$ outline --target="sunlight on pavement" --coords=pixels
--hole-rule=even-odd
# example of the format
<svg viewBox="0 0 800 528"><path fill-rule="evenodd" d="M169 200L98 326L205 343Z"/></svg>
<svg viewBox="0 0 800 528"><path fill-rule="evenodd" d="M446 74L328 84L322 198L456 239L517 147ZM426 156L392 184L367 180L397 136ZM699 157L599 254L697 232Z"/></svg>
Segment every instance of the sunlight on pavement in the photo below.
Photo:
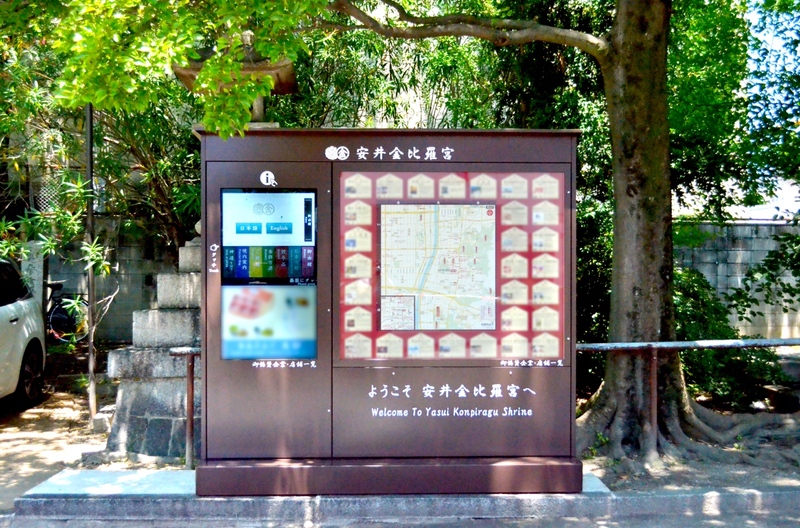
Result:
<svg viewBox="0 0 800 528"><path fill-rule="evenodd" d="M2 450L0 457L0 512L12 511L14 499L58 472L79 462L83 453L101 449L106 445L104 436L91 433L84 424L88 424L88 410L82 401L70 395L54 394L35 408L16 413L9 411L0 415L0 443Z"/></svg>

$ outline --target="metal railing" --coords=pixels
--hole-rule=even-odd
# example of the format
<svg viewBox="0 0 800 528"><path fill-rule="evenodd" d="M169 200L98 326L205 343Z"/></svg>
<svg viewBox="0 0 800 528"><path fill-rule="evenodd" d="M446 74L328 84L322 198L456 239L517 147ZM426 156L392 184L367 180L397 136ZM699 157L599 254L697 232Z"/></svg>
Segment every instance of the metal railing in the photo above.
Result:
<svg viewBox="0 0 800 528"><path fill-rule="evenodd" d="M576 350L583 352L598 352L621 351L650 353L650 423L653 431L657 430L657 379L658 351L663 350L677 351L695 349L727 349L750 348L768 348L782 346L800 346L800 338L790 338L786 339L755 339L721 340L677 341L664 342L584 343L576 344ZM201 354L197 348L185 347L170 350L170 356L186 357L187 373L186 410L187 414L186 431L186 469L192 469L194 464L194 383L195 359ZM657 435L650 435L655 439Z"/></svg>
<svg viewBox="0 0 800 528"><path fill-rule="evenodd" d="M190 347L172 348L169 356L178 357L185 357L187 369L186 408L186 412L187 418L186 422L185 449L185 463L186 469L193 469L194 463L194 384L195 360L201 353L199 349Z"/></svg>
<svg viewBox="0 0 800 528"><path fill-rule="evenodd" d="M721 340L678 341L660 342L639 342L576 344L576 350L583 352L603 352L620 351L650 353L650 425L653 432L657 431L658 407L657 366L658 368L658 350L678 351L696 349L729 349L752 348L768 348L782 346L800 346L800 338L789 338L785 339L755 339ZM657 443L657 434L650 435L652 443ZM650 449L655 450L656 446L651 444Z"/></svg>
<svg viewBox="0 0 800 528"><path fill-rule="evenodd" d="M800 338L789 338L785 339L751 339L729 340L709 340L687 341L620 343L612 343L576 344L577 351L593 351L636 350L671 350L710 349L755 348L768 348L780 346L800 346Z"/></svg>

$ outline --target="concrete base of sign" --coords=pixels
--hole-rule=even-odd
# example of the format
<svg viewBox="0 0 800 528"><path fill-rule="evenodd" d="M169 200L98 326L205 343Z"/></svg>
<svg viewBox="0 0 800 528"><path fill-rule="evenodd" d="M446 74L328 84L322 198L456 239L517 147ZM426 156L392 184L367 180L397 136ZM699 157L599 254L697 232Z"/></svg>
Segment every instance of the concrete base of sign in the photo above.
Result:
<svg viewBox="0 0 800 528"><path fill-rule="evenodd" d="M395 526L479 527L548 527L615 525L643 528L657 526L682 528L689 525L762 526L794 526L800 491L792 486L757 489L736 488L612 493L591 473L583 474L583 492L579 494L514 494L254 497L198 497L195 493L195 472L155 470L125 471L65 470L16 499L14 515L0 515L0 528L145 528L200 528L274 526L303 528L344 526L353 527Z"/></svg>
<svg viewBox="0 0 800 528"><path fill-rule="evenodd" d="M530 457L524 458L356 459L306 460L246 460L206 461L197 470L197 493L201 496L306 495L323 495L473 493L578 493L582 491L582 465L579 459L554 457Z"/></svg>
<svg viewBox="0 0 800 528"><path fill-rule="evenodd" d="M204 527L231 526L348 526L363 522L411 524L416 520L434 523L474 519L541 519L574 516L582 517L608 514L613 496L601 481L590 473L582 474L583 493L576 495L468 495L338 496L205 498L195 495L195 471L138 470L134 471L64 470L15 500L15 511L12 521L13 528L112 526Z"/></svg>

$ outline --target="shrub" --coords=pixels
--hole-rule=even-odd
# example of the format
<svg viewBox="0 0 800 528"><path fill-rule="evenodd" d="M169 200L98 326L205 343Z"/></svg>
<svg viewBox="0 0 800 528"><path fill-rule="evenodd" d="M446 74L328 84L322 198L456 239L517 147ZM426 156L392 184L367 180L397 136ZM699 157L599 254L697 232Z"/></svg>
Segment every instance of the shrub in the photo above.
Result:
<svg viewBox="0 0 800 528"><path fill-rule="evenodd" d="M687 387L694 394L705 393L711 396L715 406L727 406L736 411L747 410L751 403L763 398L761 387L768 384L780 383L786 378L777 362L777 355L773 349L741 349L722 349L688 350L681 353ZM692 269L675 268L674 295L677 339L683 341L711 339L739 339L739 332L729 324L729 309L719 298L714 289L700 272Z"/></svg>

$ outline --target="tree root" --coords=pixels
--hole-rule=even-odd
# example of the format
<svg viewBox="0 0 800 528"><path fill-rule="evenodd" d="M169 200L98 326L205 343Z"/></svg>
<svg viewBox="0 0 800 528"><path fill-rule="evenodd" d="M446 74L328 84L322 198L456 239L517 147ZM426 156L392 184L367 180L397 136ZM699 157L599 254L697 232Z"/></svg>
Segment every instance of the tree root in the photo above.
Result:
<svg viewBox="0 0 800 528"><path fill-rule="evenodd" d="M770 432L779 429L800 433L800 413L792 414L778 414L760 413L752 415L746 414L739 414L728 416L724 416L704 408L689 398L689 409L684 409L683 415L690 425L697 428L710 440L719 444L728 444L741 437L747 436L770 425Z"/></svg>
<svg viewBox="0 0 800 528"><path fill-rule="evenodd" d="M742 415L723 416L704 408L687 398L684 408L679 411L676 403L672 407L668 419L663 422L670 438L659 434L659 447L663 453L672 456L689 453L701 459L725 463L743 463L765 468L788 467L797 467L800 463L800 449L782 449L771 447L764 447L756 449L746 449L740 445L733 450L724 448L732 442L746 436L766 436L766 434L784 431L800 435L798 428L798 421L800 414L788 415L778 415L763 413L752 415ZM702 440L711 441L714 445L705 444ZM688 433L694 433L695 438L691 438Z"/></svg>
<svg viewBox="0 0 800 528"><path fill-rule="evenodd" d="M664 457L674 460L680 460L686 458L686 451L679 448L671 442L659 431L658 436L658 446Z"/></svg>
<svg viewBox="0 0 800 528"><path fill-rule="evenodd" d="M708 460L727 463L742 463L752 461L752 457L741 451L730 451L717 447L704 444L689 437L684 430L676 406L673 406L672 412L667 420L665 424L669 437L669 441L673 442L676 446L685 450L701 458ZM701 425L704 431L714 431L710 427L696 418L692 423L696 427Z"/></svg>
<svg viewBox="0 0 800 528"><path fill-rule="evenodd" d="M677 460L692 457L714 462L748 464L760 467L797 467L800 463L800 444L792 449L769 447L746 449L743 442L731 448L735 442L745 439L761 438L776 435L800 435L800 413L779 415L770 413L722 415L702 407L686 395L666 407L661 407L658 436L658 452L662 458ZM631 456L624 448L621 441L625 407L601 388L591 399L589 408L577 421L576 443L579 455L590 449L593 453L602 450L612 459L621 460ZM648 459L643 445L640 454L644 456L647 466L652 467L655 461ZM598 443L598 438L605 440Z"/></svg>
<svg viewBox="0 0 800 528"><path fill-rule="evenodd" d="M583 453L595 444L598 434L607 435L609 425L612 421L616 412L616 404L608 402L608 397L602 386L590 399L589 409L577 419L576 447L579 454Z"/></svg>
<svg viewBox="0 0 800 528"><path fill-rule="evenodd" d="M710 461L748 464L765 467L789 465L796 468L800 463L800 446L785 441L794 436L800 437L800 412L793 414L773 414L769 413L722 415L700 406L688 395L678 355L664 353L658 355L658 428L654 431L651 425L650 379L652 375L650 354L639 355L610 353L607 359L605 381L587 403L588 410L578 418L575 441L579 456L588 451L593 455L602 454L619 461L630 459L636 463L624 466L654 468L665 459L694 457ZM770 437L778 439L765 445L762 439ZM793 449L779 448L776 444L791 445Z"/></svg>

